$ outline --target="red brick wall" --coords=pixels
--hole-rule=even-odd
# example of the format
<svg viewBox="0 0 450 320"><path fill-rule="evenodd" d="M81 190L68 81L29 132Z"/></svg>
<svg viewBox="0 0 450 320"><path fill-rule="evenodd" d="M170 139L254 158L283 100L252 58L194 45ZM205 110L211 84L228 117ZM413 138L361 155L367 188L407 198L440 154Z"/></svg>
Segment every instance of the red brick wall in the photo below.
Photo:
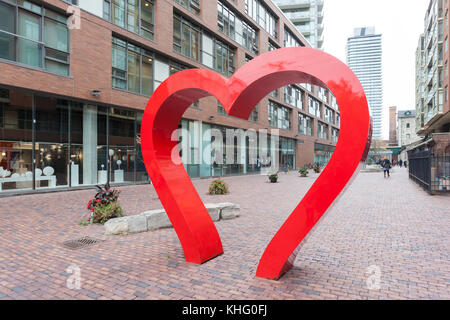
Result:
<svg viewBox="0 0 450 320"><path fill-rule="evenodd" d="M155 40L151 41L117 26L87 12L81 10L81 29L70 31L70 57L71 61L69 77L60 76L25 66L19 66L13 63L0 62L0 85L8 87L25 88L32 91L95 103L118 106L140 110L144 110L149 97L113 89L111 82L111 42L112 34L116 34L135 42L157 53L172 57L181 63L195 67L204 68L202 64L196 62L174 52L172 43L173 33L172 17L174 8L181 12L216 36L237 47L236 57L236 64L237 68L245 63L245 54L252 55L217 30L217 15L210 12L217 13L217 1L210 0L201 2L201 15L197 16L171 0L157 0L155 4ZM257 123L217 114L217 104L214 98L206 98L201 101L200 110L190 108L185 114L186 118L236 127L259 129L270 128L268 122L267 97L259 105L259 118ZM305 140L304 144L298 144L297 164L301 165L314 162L314 142L317 141L324 144L335 145L329 141L325 141L312 137L308 137L298 134L298 119L296 109L291 107L292 111L292 131L280 130L280 135L291 138ZM268 6L279 16L278 33L278 41L271 39L283 48L284 26L286 23L291 30L295 30L291 23L284 17L276 6L269 2ZM268 43L270 36L252 20L247 17L247 21L259 29L258 36L260 54L268 51ZM68 5L62 1L54 0L43 1L64 14ZM245 0L227 1L229 7L234 7L245 16ZM303 111L308 114L307 91L305 90ZM283 102L283 91L279 90L277 103L288 106ZM92 90L101 90L100 96L96 97L91 95ZM315 119L313 130L317 134L317 119ZM298 37L303 41L303 37L297 32ZM323 103L320 108L323 116ZM209 120L210 116L214 116L214 120ZM331 140L331 130L329 136Z"/></svg>

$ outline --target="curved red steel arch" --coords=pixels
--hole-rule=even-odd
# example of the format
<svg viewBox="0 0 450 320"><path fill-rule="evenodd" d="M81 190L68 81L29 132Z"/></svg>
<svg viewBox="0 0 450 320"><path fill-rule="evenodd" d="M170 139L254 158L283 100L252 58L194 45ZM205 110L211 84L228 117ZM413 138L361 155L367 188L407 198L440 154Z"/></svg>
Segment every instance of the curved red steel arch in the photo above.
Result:
<svg viewBox="0 0 450 320"><path fill-rule="evenodd" d="M218 99L228 114L247 120L256 104L276 88L295 83L308 83L329 88L336 98L341 114L341 125L339 139L331 160L322 173L270 242L261 259L257 271L257 276L272 279L278 279L292 266L301 243L310 231L327 211L352 178L359 170L361 163L365 161L371 140L371 125L367 100L360 82L351 70L343 63L329 54L310 48L296 47L276 50L261 55L247 63L228 79L210 70L198 69L185 70L174 74L159 86L150 99L144 113L141 132L142 152L146 168L163 205L174 227L183 248L186 261L196 263L203 263L223 253L222 244L218 233L203 203L195 189L180 159L173 161L172 151L178 142L172 140L172 134L177 129L182 116L188 107L200 98L212 95Z"/></svg>

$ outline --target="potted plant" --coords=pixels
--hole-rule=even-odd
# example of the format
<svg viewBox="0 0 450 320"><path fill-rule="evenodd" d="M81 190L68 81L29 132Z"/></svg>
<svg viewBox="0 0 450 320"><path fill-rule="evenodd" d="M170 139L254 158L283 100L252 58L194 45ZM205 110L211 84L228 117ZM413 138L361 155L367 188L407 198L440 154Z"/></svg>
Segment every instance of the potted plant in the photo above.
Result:
<svg viewBox="0 0 450 320"><path fill-rule="evenodd" d="M298 171L301 177L307 177L307 176L309 173L308 169L305 167L301 167Z"/></svg>
<svg viewBox="0 0 450 320"><path fill-rule="evenodd" d="M269 173L268 177L271 183L277 183L278 177L278 171L274 172Z"/></svg>
<svg viewBox="0 0 450 320"><path fill-rule="evenodd" d="M229 188L227 183L222 180L218 179L213 181L212 182L209 187L209 194L214 195L224 195L229 193Z"/></svg>
<svg viewBox="0 0 450 320"><path fill-rule="evenodd" d="M313 167L314 172L316 173L320 173L321 171L321 166L319 164L315 164Z"/></svg>
<svg viewBox="0 0 450 320"><path fill-rule="evenodd" d="M87 209L90 213L90 219L92 223L98 223L103 224L109 220L113 218L122 217L123 213L122 209L118 202L119 194L122 192L119 190L111 190L110 185L106 184L105 186L96 186L97 193L94 198L87 203Z"/></svg>

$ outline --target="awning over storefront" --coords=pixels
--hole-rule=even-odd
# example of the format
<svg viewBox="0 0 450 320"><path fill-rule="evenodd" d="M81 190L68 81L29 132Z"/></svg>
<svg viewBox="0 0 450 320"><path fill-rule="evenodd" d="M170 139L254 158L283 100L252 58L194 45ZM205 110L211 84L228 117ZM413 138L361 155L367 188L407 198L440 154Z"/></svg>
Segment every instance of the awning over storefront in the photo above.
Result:
<svg viewBox="0 0 450 320"><path fill-rule="evenodd" d="M392 155L399 155L401 152L403 148L401 147L388 147L387 149L392 151Z"/></svg>

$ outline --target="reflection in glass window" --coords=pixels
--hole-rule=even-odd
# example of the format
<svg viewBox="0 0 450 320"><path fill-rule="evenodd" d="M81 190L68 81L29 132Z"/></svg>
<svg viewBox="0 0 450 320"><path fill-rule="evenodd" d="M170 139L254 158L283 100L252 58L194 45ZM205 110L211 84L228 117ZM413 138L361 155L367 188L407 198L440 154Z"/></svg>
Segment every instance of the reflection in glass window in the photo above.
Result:
<svg viewBox="0 0 450 320"><path fill-rule="evenodd" d="M50 72L65 76L69 76L69 58L68 29L66 23L66 17L48 9L44 9L40 6L27 1L20 1L18 5L10 5L0 1L0 58L14 61L38 68L42 68Z"/></svg>
<svg viewBox="0 0 450 320"><path fill-rule="evenodd" d="M284 98L285 102L300 109L304 108L303 107L303 92L295 86L293 85L289 85L285 87L284 88Z"/></svg>
<svg viewBox="0 0 450 320"><path fill-rule="evenodd" d="M150 39L154 38L154 0L104 0L103 15L104 18L121 27L127 29L132 32L139 34L144 37Z"/></svg>
<svg viewBox="0 0 450 320"><path fill-rule="evenodd" d="M113 37L112 44L112 84L113 88L125 90L135 93L150 96L153 91L153 53L120 39Z"/></svg>
<svg viewBox="0 0 450 320"><path fill-rule="evenodd" d="M328 140L329 138L328 129L328 125L319 121L318 124L318 137L324 140Z"/></svg>
<svg viewBox="0 0 450 320"><path fill-rule="evenodd" d="M299 113L298 116L298 129L299 133L310 136L314 135L313 134L313 118L307 116L301 113Z"/></svg>
<svg viewBox="0 0 450 320"><path fill-rule="evenodd" d="M277 32L278 26L277 18L270 12L260 0L245 0L245 11L247 15L248 15L269 33L272 37L277 38L279 33Z"/></svg>
<svg viewBox="0 0 450 320"><path fill-rule="evenodd" d="M268 110L268 118L270 126L277 128L286 130L290 130L291 128L291 117L292 111L291 109L278 104L272 101L269 101Z"/></svg>
<svg viewBox="0 0 450 320"><path fill-rule="evenodd" d="M294 35L293 33L286 28L285 27L284 38L284 46L287 47L297 47L304 46Z"/></svg>
<svg viewBox="0 0 450 320"><path fill-rule="evenodd" d="M220 31L224 33L231 38L247 49L256 54L258 53L258 50L256 34L256 30L250 26L248 24L238 17L223 4L219 0L218 5L218 26Z"/></svg>
<svg viewBox="0 0 450 320"><path fill-rule="evenodd" d="M196 14L199 14L200 12L200 0L175 0L176 3L178 3L187 9L191 11Z"/></svg>
<svg viewBox="0 0 450 320"><path fill-rule="evenodd" d="M173 27L173 47L174 51L196 61L200 62L209 67L230 77L235 71L235 50L222 41L209 36L205 33L197 26L177 14L174 14Z"/></svg>
<svg viewBox="0 0 450 320"><path fill-rule="evenodd" d="M309 107L309 112L310 114L315 116L319 118L321 117L320 106L320 102L315 99L311 97L310 96L308 101Z"/></svg>

